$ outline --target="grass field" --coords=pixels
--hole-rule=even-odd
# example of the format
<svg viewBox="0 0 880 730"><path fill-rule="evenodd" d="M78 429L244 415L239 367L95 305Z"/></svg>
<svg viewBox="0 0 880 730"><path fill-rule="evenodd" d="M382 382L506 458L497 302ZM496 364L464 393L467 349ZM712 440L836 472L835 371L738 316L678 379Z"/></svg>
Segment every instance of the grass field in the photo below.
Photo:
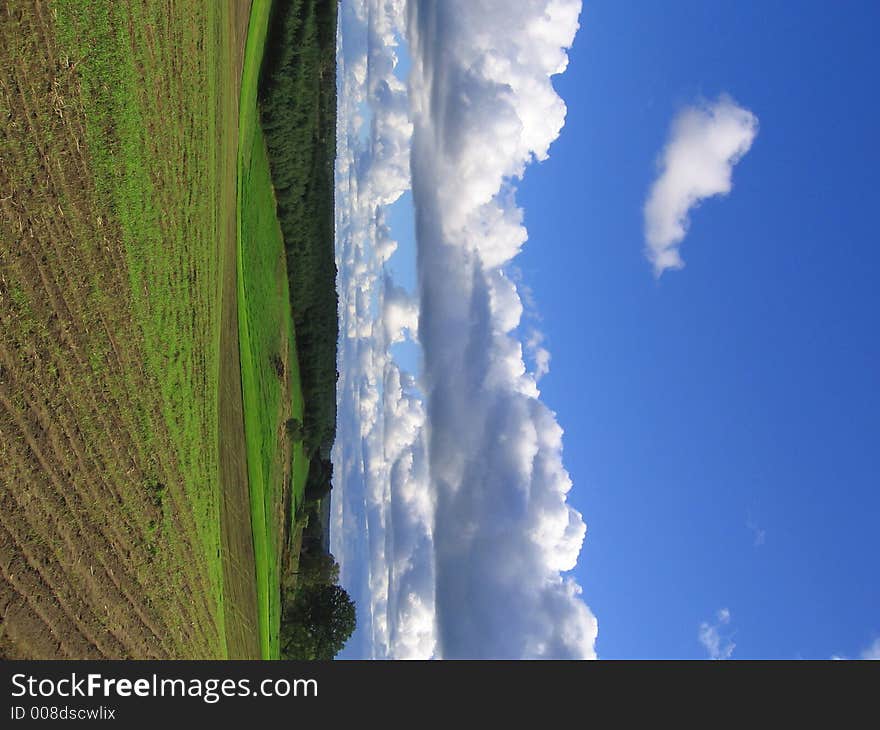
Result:
<svg viewBox="0 0 880 730"><path fill-rule="evenodd" d="M239 329L241 344L241 370L256 573L261 650L263 658L278 658L279 650L281 558L287 543L290 516L302 502L308 465L302 442L291 443L283 426L288 418L303 419L303 403L290 304L284 245L278 220L264 137L260 126L257 105L257 88L271 5L268 0L254 0L252 7L243 67L239 125Z"/></svg>
<svg viewBox="0 0 880 730"><path fill-rule="evenodd" d="M223 421L224 408L241 417L232 386L238 380L238 338L225 334L224 322L239 320L228 282L235 273L236 195L239 83L247 4L153 0L111 3L95 0L9 0L0 10L0 406L0 653L7 657L186 657L253 656L257 621L251 534L235 517L236 504L247 500L247 485L223 465L244 449L243 426Z"/></svg>
<svg viewBox="0 0 880 730"><path fill-rule="evenodd" d="M283 243L256 98L271 2L139 0L8 0L0 9L0 657L277 658L281 569L298 531L289 529L302 501L309 466L301 442L291 443L283 426L288 418L304 417Z"/></svg>

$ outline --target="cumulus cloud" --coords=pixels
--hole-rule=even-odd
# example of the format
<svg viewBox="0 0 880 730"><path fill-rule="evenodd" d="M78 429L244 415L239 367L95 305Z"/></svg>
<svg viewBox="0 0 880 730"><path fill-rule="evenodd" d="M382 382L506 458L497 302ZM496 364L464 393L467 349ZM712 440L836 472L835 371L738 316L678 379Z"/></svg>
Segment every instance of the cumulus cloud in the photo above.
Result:
<svg viewBox="0 0 880 730"><path fill-rule="evenodd" d="M384 284L383 311L382 313L386 339L389 343L394 344L402 341L408 337L417 341L419 308L417 299L409 295L403 288L396 285L390 275L386 273Z"/></svg>
<svg viewBox="0 0 880 730"><path fill-rule="evenodd" d="M413 65L409 90L413 124L411 168L416 217L420 306L419 337L423 350L431 491L434 499L435 596L439 654L445 657L593 657L597 623L569 572L575 565L587 530L580 514L566 502L572 483L562 461L562 431L553 413L540 401L536 384L550 357L530 338L536 372L527 371L519 328L523 307L520 291L506 269L528 238L512 184L532 161L545 159L565 120L566 107L553 88L551 77L566 68L567 52L578 27L580 0L529 0L519 2L415 1L408 4L408 37Z"/></svg>
<svg viewBox="0 0 880 730"><path fill-rule="evenodd" d="M685 108L673 122L670 137L659 160L659 175L652 186L644 207L644 222L647 257L651 262L658 277L667 269L680 269L685 265L678 250L688 230L690 211L704 199L718 195L726 195L732 190L732 168L749 150L758 130L758 119L753 113L737 105L730 97L722 95L716 102Z"/></svg>
<svg viewBox="0 0 880 730"><path fill-rule="evenodd" d="M527 290L510 263L528 239L513 185L531 161L544 160L565 122L565 106L552 87L551 76L564 70L578 22L580 0L446 1L353 0L340 5L336 234L340 315L338 419L331 521L331 548L341 563L340 579L358 602L358 627L345 655L365 657L593 657L597 623L569 572L575 565L587 530L580 514L566 503L571 481L562 461L562 428L541 400L537 385L551 359L537 330L522 331ZM411 185L416 215L418 290L412 295L394 282L385 265L398 247L386 220L388 209ZM391 346L407 338L422 348L423 373L410 374L394 361ZM398 45L406 37L412 62L408 85L400 81Z"/></svg>
<svg viewBox="0 0 880 730"><path fill-rule="evenodd" d="M730 623L731 617L730 611L725 607L718 611L714 622L702 622L699 628L698 637L700 642L707 652L710 659L717 660L725 660L731 657L736 644L723 634Z"/></svg>
<svg viewBox="0 0 880 730"><path fill-rule="evenodd" d="M387 221L387 210L409 187L410 121L406 85L398 76L398 49L404 21L404 0L354 0L341 4L337 60L339 92L338 99L336 185L336 245L340 322L337 438L333 448L334 482L330 524L331 550L340 562L340 580L355 599L358 612L357 630L347 646L345 656L371 658L429 658L435 653L434 582L431 534L433 521L428 480L423 407L415 379L398 367L389 354L389 346L407 336L417 337L418 303L392 281L383 267L398 247Z"/></svg>

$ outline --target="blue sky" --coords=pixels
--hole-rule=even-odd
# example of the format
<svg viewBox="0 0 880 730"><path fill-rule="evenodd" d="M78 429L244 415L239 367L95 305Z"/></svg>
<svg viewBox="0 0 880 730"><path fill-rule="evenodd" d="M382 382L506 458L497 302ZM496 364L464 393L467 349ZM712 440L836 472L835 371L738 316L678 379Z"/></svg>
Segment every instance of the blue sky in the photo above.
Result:
<svg viewBox="0 0 880 730"><path fill-rule="evenodd" d="M636 2L588 0L566 72L554 81L569 110L566 125L545 163L531 167L517 190L531 240L515 263L532 289L553 364L541 390L565 430L565 461L575 485L568 500L583 513L589 529L576 573L599 623L598 654L605 657L704 657L697 626L727 607L737 658L856 656L880 634L880 592L876 578L880 512L878 422L880 407L876 214L880 107L873 89L878 60L875 32L880 13L877 3L828 3ZM731 195L705 201L694 213L681 251L687 267L655 279L643 255L642 208L673 118L682 107L726 92L760 119L760 130L751 149L734 169ZM756 529L765 531L763 544L755 546Z"/></svg>
<svg viewBox="0 0 880 730"><path fill-rule="evenodd" d="M337 221L342 333L331 543L358 606L360 623L344 657L509 656L705 658L708 651L735 658L825 658L880 654L880 591L877 586L880 381L876 238L879 105L872 91L878 61L873 34L880 16L877 3L747 2L585 0L566 71L552 80L568 111L560 132L561 106L547 81L574 33L578 0L510 5L504 2L348 0L342 4ZM727 97L758 119L732 171L732 191L694 207L680 251L685 267L656 273L646 254L644 206L675 120L688 108L737 109ZM541 377L528 341L535 330L552 356L549 374ZM529 240L517 256L521 210ZM564 430L564 452L558 453L557 425Z"/></svg>

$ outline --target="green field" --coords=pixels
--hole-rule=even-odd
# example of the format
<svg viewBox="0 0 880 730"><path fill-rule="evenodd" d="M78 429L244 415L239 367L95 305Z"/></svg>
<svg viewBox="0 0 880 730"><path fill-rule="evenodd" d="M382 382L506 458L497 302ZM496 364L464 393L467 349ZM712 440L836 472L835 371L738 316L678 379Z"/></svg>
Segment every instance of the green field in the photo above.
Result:
<svg viewBox="0 0 880 730"><path fill-rule="evenodd" d="M88 129L100 193L111 200L125 241L133 306L145 338L146 365L155 375L171 440L169 448L180 460L181 478L195 516L200 558L206 562L218 642L211 654L226 653L220 532L217 440L221 275L216 240L224 235L218 198L221 185L217 148L236 149L217 129L218 88L227 93L238 84L223 75L218 56L228 42L224 12L216 3L192 4L192 28L163 17L160 4L118 11L102 2L86 3L69 0L58 7L64 43L87 61L80 69L90 112ZM251 4L238 101L236 248L239 341L248 483L255 569L260 655L277 659L280 618L280 573L287 526L302 502L308 466L302 443L289 443L283 426L288 417L303 420L303 405L283 243L257 104L258 81L271 7L271 0L256 0ZM177 79L172 73L176 60L163 57L166 48L150 41L162 26L180 33L178 50L199 67ZM184 538L168 519L157 527L168 542ZM197 33L206 27L217 31L217 48L207 47ZM143 440L154 444L148 419L143 421ZM163 99L162 88L170 83L177 85Z"/></svg>
<svg viewBox="0 0 880 730"><path fill-rule="evenodd" d="M264 50L271 4L270 0L253 1L243 68L239 123L239 198L238 211L239 329L247 459L256 570L261 652L264 658L279 658L281 560L290 517L301 505L309 466L301 441L291 444L283 427L288 418L303 419L303 403L290 302L284 244L279 223L264 137L259 122L257 95L260 66ZM292 495L285 510L285 489L290 485Z"/></svg>
<svg viewBox="0 0 880 730"><path fill-rule="evenodd" d="M309 478L330 490L329 449L335 429L335 275L333 241L334 50L336 5L332 0L285 3L145 0L6 0L0 11L0 658L279 658L280 627L300 620L284 606L294 598L304 529L320 504ZM275 61L268 97L260 89L264 51L271 43ZM285 137L296 151L295 172L278 142ZM305 184L305 207L284 207ZM304 426L295 438L286 427L291 418ZM295 117L279 116L280 108L295 109Z"/></svg>
<svg viewBox="0 0 880 730"><path fill-rule="evenodd" d="M23 551L51 549L41 561L52 568L33 571L33 609L20 609L5 635L17 647L3 651L47 655L223 657L227 654L218 444L223 246L235 234L228 221L235 204L235 182L227 167L236 156L235 117L239 88L234 35L234 9L213 1L170 4L156 0L128 3L82 0L39 3L15 1L2 7L0 95L8 126L3 131L3 239L0 279L15 282L10 295L17 309L7 310L7 293L0 290L1 307L14 316L2 326L6 369L15 376L2 417L3 484L27 484L20 494L3 491L4 511L14 517ZM51 621L39 605L62 606ZM12 576L1 597L21 591ZM54 648L29 626L45 626ZM70 584L80 587L80 595L68 594Z"/></svg>
<svg viewBox="0 0 880 730"><path fill-rule="evenodd" d="M87 107L87 135L98 193L112 201L112 208L123 235L135 315L143 333L146 366L159 386L164 420L176 456L210 578L219 641L217 654L225 653L222 602L222 571L217 547L220 541L216 438L219 340L218 261L213 243L220 235L215 194L219 190L215 127L218 86L227 80L220 78L219 48L209 43L172 78L156 38L160 27L169 25L160 2L146 3L121 10L109 3L62 0L56 3L61 42L76 58L85 58L80 71ZM203 28L222 28L217 3L192 4L187 22L177 23L174 31L181 48L195 48ZM149 420L141 419L141 434L147 444L155 441ZM181 538L167 521L158 527L169 541ZM172 178L176 186L164 184Z"/></svg>

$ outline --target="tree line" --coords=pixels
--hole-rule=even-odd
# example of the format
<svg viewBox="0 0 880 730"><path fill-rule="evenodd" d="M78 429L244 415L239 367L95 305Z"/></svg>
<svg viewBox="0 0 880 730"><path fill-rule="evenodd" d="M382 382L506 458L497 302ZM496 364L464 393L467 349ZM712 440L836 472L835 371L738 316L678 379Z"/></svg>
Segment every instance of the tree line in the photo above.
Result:
<svg viewBox="0 0 880 730"><path fill-rule="evenodd" d="M290 439L304 442L310 458L303 513L298 518L303 534L299 556L289 555L284 564L292 567L282 575L281 658L286 659L333 659L355 629L355 605L345 590L338 585L339 567L327 550L321 514L322 501L328 498L332 483L330 451L336 433L336 404L338 319L334 230L334 166L336 150L336 42L337 0L274 0L260 79L260 108L287 261L290 294L304 402L303 422L292 419L286 423Z"/></svg>
<svg viewBox="0 0 880 730"><path fill-rule="evenodd" d="M328 458L336 428L336 360L338 329L334 227L334 165L336 150L336 34L337 0L278 0L274 1L260 79L261 124L265 134L277 206L286 252L290 294L305 407L304 435L310 456Z"/></svg>

